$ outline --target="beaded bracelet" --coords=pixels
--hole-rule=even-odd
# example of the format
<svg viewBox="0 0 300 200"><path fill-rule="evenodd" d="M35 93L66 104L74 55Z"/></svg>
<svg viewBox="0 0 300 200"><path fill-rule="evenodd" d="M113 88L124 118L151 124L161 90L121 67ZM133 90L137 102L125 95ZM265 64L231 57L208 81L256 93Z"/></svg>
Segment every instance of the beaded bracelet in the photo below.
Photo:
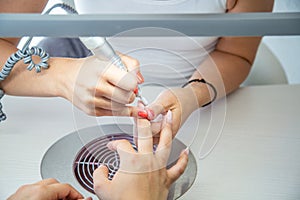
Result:
<svg viewBox="0 0 300 200"><path fill-rule="evenodd" d="M187 85L193 82L198 82L203 83L209 85L212 89L214 93L214 95L213 99L209 102L203 105L202 107L208 106L209 105L214 101L216 100L217 96L217 91L215 87L210 83L206 81L202 78L203 79L194 79L190 80L181 87L183 88L187 86Z"/></svg>

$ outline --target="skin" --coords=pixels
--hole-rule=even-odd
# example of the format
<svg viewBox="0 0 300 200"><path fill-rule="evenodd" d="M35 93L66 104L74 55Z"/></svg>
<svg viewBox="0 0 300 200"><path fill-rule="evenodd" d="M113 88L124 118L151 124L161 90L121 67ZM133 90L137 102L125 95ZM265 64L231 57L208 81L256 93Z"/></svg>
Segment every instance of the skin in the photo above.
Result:
<svg viewBox="0 0 300 200"><path fill-rule="evenodd" d="M60 199L73 200L79 200L83 199L83 196L70 185L68 184L63 184L54 179L46 179L33 184L31 184L25 185L19 188L13 195L8 198L8 200L56 200Z"/></svg>
<svg viewBox="0 0 300 200"><path fill-rule="evenodd" d="M11 75L4 81L0 82L0 86L6 93L11 95L32 96L63 97L88 114L97 116L106 115L115 115L136 116L140 108L126 106L125 103L131 103L135 97L133 92L136 86L144 80L139 72L139 65L137 60L123 55L122 59L131 73L126 73L107 63L97 60L93 57L81 59L53 58L49 60L50 68L38 74L28 72L25 65L21 62L16 65ZM191 79L202 78L211 83L216 87L219 99L237 89L247 76L251 68L261 37L221 37L215 49L192 76ZM160 114L164 114L170 109L173 117L172 130L168 132L174 136L187 118L192 112L211 100L210 88L201 83L191 83L187 87L167 90L160 94L154 102L146 108L150 121ZM179 167L169 171L164 168L155 169L153 176L147 172L139 173L132 178L133 186L141 186L142 199L149 199L149 192L158 191L165 197L171 182L178 178L174 171L182 172L184 167ZM273 0L227 0L227 13L250 12L271 12L273 5ZM16 1L0 0L0 12L13 12L40 13L48 1L20 0ZM127 188L113 186L124 184L125 177L129 175L121 171L111 183L106 180L108 186L96 183L97 196L110 198L108 194L118 195L134 192L136 188L129 192ZM20 39L14 38L0 38L0 64L3 65L8 57L17 50L16 45ZM111 145L111 149L120 152L128 152L130 147L123 142ZM106 167L101 167L94 176L104 179L108 177ZM181 159L179 166L184 166L186 159L183 152ZM145 129L149 129L149 125L141 122ZM156 183L150 186L146 183L150 181ZM148 164L152 164L152 159L148 159ZM89 77L89 81L85 81L85 77ZM141 145L142 141L138 141L140 149ZM164 134L158 131L162 138ZM152 196L159 199L159 195ZM127 191L118 191L119 188ZM156 184L161 186L156 188ZM158 177L162 177L161 181Z"/></svg>
<svg viewBox="0 0 300 200"><path fill-rule="evenodd" d="M110 115L138 116L139 108L127 106L124 104L133 102L135 96L133 92L138 83L143 83L143 78L140 73L138 61L123 54L122 59L131 73L126 73L120 70L116 67L92 58L77 59L57 58L51 58L49 62L50 68L38 74L28 73L23 63L19 62L15 67L11 75L5 80L0 82L0 86L7 94L25 96L55 96L63 97L88 114L97 116ZM221 98L237 89L247 76L254 60L261 37L221 37L217 43L216 48L204 62L197 69L190 79L199 79L203 78L208 82L212 83L217 89L218 98ZM176 88L171 90L167 90L160 94L154 102L145 109L148 114L148 119L152 120L160 114L165 114L167 110L173 111L173 134L176 134L178 130L190 114L197 109L211 100L211 89L202 83L192 83L184 88ZM274 0L227 0L227 13L252 12L268 12L272 11ZM19 1L0 0L0 12L33 12L40 13L48 1L19 0ZM3 65L5 61L11 54L17 50L16 46L18 42L18 38L2 38L0 41L0 64ZM90 77L87 82L85 77Z"/></svg>
<svg viewBox="0 0 300 200"><path fill-rule="evenodd" d="M117 151L120 157L120 168L112 180L108 180L108 168L104 165L95 170L93 175L94 185L94 190L96 194L100 199L107 200L128 199L132 200L136 199L151 200L163 200L167 199L169 189L172 183L176 181L185 170L188 162L188 150L183 150L176 164L167 170L166 165L170 154L172 142L172 113L168 112L163 121L163 127L160 134L161 136L156 150L154 155L153 148L153 141L151 127L151 123L145 119L137 119L137 128L139 133L138 142L138 152L136 152L127 140L119 140L111 142L107 144L108 148L113 151ZM63 184L54 179L46 179L35 183L22 186L12 195L7 200L58 200L62 199L69 200L80 200L84 198L78 191L68 184ZM86 200L91 200L89 196Z"/></svg>
<svg viewBox="0 0 300 200"><path fill-rule="evenodd" d="M211 52L209 57L200 65L190 79L199 79L203 78L208 82L214 85L217 90L217 98L221 98L236 90L246 78L254 61L257 49L261 40L261 37L221 37L218 42L214 51ZM166 111L171 110L173 114L173 134L175 135L181 126L192 112L208 102L210 102L213 97L213 92L206 84L193 82L184 88L177 88L164 91L146 108L150 120L155 119L160 114L166 113ZM227 0L227 13L254 12L268 12L272 11L274 0Z"/></svg>
<svg viewBox="0 0 300 200"><path fill-rule="evenodd" d="M99 60L94 57L90 57L81 59L57 58L50 58L48 62L50 66L47 70L44 70L40 73L28 72L23 62L18 62L13 69L11 74L3 81L0 82L0 86L8 95L25 96L54 97L62 97L73 103L77 107L90 115L102 116L113 115L130 116L137 115L138 111L136 107L127 106L125 105L134 102L135 96L134 91L138 83L143 83L143 78L139 70L139 64L137 60L124 55L120 55L122 60L127 67L130 73L123 71L107 62ZM18 1L14 1L0 0L0 12L3 13L11 12L15 13L19 12L28 13L40 13L43 9L47 1L22 0ZM0 49L1 53L0 60L0 65L3 66L7 58L12 54L17 51L18 38L0 38ZM38 58L33 59L38 62Z"/></svg>
<svg viewBox="0 0 300 200"><path fill-rule="evenodd" d="M184 150L181 154L177 162L174 166L167 170L166 165L171 150L172 138L172 125L171 112L169 112L163 121L163 127L161 131L161 135L155 155L153 152L153 141L151 127L151 123L145 119L137 119L137 126L139 134L138 141L138 152L135 151L127 140L121 140L108 143L108 148L114 151L117 151L120 156L120 168L112 180L108 180L108 170L106 166L100 166L94 173L94 188L99 198L107 200L125 199L136 200L134 199L153 200L163 200L167 199L168 194L171 184L177 180L184 171L188 162L188 151Z"/></svg>

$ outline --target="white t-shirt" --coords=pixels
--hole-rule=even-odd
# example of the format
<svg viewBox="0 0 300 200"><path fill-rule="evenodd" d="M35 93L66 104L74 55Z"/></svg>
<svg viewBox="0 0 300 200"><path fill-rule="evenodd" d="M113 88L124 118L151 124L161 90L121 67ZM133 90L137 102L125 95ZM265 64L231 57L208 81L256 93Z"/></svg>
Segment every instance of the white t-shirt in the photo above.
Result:
<svg viewBox="0 0 300 200"><path fill-rule="evenodd" d="M152 82L168 86L179 86L186 82L195 70L214 48L218 38L214 37L188 37L181 33L172 30L150 27L147 27L136 30L131 30L121 33L114 37L108 38L109 41L116 50L129 55L139 60L141 67L141 71L145 78L145 82L152 83ZM194 13L224 13L226 10L226 0L89 0L75 0L75 4L76 8L80 14L88 14L111 13L126 14L130 13L141 14L156 13L160 14L167 13L173 14ZM148 33L167 32L175 36L169 37L126 37L135 33L137 31L144 31ZM122 34L122 38L117 36Z"/></svg>

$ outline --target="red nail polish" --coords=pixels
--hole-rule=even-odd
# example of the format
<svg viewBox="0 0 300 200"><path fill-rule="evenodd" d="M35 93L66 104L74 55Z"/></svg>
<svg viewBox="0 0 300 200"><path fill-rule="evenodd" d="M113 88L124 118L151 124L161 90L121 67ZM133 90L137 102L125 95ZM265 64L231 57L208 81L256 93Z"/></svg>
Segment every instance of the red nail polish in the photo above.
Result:
<svg viewBox="0 0 300 200"><path fill-rule="evenodd" d="M144 82L144 78L139 70L137 73L137 76L139 83L143 83Z"/></svg>
<svg viewBox="0 0 300 200"><path fill-rule="evenodd" d="M136 87L133 92L135 93L133 94L137 94L138 92L138 87Z"/></svg>
<svg viewBox="0 0 300 200"><path fill-rule="evenodd" d="M139 111L138 114L139 117L146 119L148 118L148 113L145 111Z"/></svg>

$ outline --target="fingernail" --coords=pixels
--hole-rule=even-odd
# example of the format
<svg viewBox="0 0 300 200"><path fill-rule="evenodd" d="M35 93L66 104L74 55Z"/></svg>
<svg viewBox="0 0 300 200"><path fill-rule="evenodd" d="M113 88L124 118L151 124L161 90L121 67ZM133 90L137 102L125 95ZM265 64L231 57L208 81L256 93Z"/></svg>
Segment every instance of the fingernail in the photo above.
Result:
<svg viewBox="0 0 300 200"><path fill-rule="evenodd" d="M148 118L148 113L145 111L139 111L138 114L139 117L146 119Z"/></svg>
<svg viewBox="0 0 300 200"><path fill-rule="evenodd" d="M167 123L172 124L172 114L171 110L168 110L166 117L166 119Z"/></svg>
<svg viewBox="0 0 300 200"><path fill-rule="evenodd" d="M137 78L139 83L143 83L144 82L144 78L139 70L137 73Z"/></svg>
<svg viewBox="0 0 300 200"><path fill-rule="evenodd" d="M154 119L150 121L153 122L161 122L163 120L163 116L164 115L160 114ZM149 114L148 115L149 117Z"/></svg>
<svg viewBox="0 0 300 200"><path fill-rule="evenodd" d="M137 94L138 92L138 87L136 87L133 92L135 93L133 94Z"/></svg>
<svg viewBox="0 0 300 200"><path fill-rule="evenodd" d="M88 197L84 200L92 200L92 197Z"/></svg>
<svg viewBox="0 0 300 200"><path fill-rule="evenodd" d="M149 120L154 120L154 115L155 117L154 111L150 109L147 109L148 117Z"/></svg>
<svg viewBox="0 0 300 200"><path fill-rule="evenodd" d="M188 155L189 155L189 147L186 147L186 149L184 151L185 154Z"/></svg>

